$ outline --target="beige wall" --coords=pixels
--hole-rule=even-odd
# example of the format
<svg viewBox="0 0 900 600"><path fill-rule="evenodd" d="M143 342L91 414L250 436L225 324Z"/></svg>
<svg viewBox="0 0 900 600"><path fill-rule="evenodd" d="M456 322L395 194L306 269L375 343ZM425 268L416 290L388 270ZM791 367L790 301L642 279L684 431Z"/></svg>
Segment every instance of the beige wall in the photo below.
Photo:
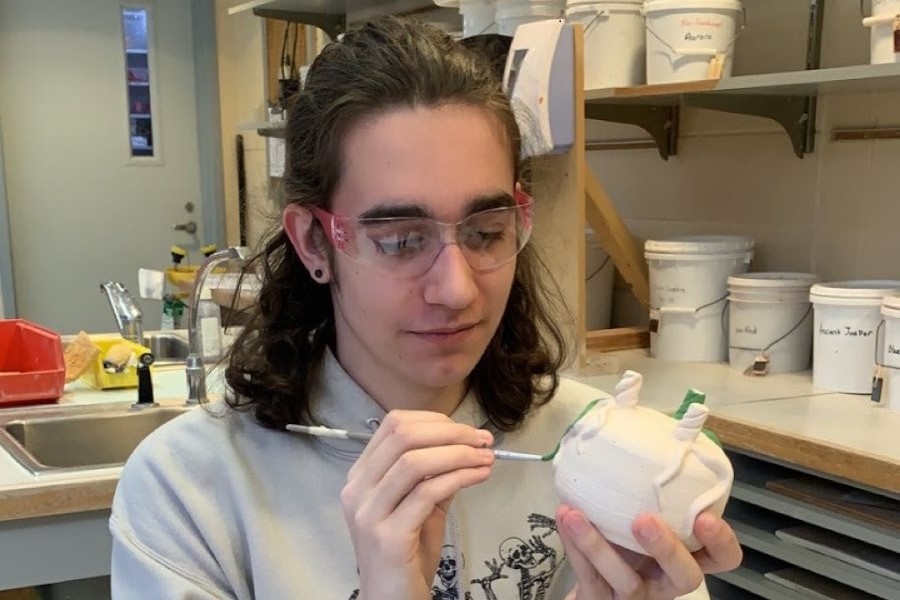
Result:
<svg viewBox="0 0 900 600"><path fill-rule="evenodd" d="M835 128L900 126L900 92L820 96L817 123L816 152L800 160L794 155L785 132L768 120L703 110L684 109L678 155L663 162L655 150L617 150L589 152L587 162L604 183L633 232L642 239L688 233L748 234L757 240L757 270L812 270L827 280L850 278L900 278L900 186L895 175L900 167L900 141L832 142L829 135ZM803 68L805 61L806 20L805 1L746 0L749 28L736 45L735 74L751 74ZM868 30L861 26L858 2L832 1L827 3L822 67L868 64ZM647 137L638 129L604 123L589 123L588 140ZM625 293L616 294L618 323L644 318Z"/></svg>
<svg viewBox="0 0 900 600"><path fill-rule="evenodd" d="M237 161L235 135L243 135L248 207L248 241L252 247L258 240L261 227L259 216L267 205L266 149L265 140L252 129L242 130L240 125L265 120L265 69L264 20L247 11L236 15L229 15L226 10L234 2L227 0L216 0L217 37L219 58L220 102L225 190L227 243L236 245L239 241Z"/></svg>

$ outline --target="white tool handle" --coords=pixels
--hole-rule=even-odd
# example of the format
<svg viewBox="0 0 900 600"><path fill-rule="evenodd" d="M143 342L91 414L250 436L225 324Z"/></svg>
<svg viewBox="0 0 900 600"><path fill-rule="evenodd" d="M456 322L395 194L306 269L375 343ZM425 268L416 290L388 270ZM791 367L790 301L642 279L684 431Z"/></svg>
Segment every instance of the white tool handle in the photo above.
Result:
<svg viewBox="0 0 900 600"><path fill-rule="evenodd" d="M900 15L890 14L884 14L886 15L871 16L863 19L862 24L867 27L870 27L874 25L880 25L884 24L891 23L897 19Z"/></svg>
<svg viewBox="0 0 900 600"><path fill-rule="evenodd" d="M670 306L664 306L659 308L660 314L692 314L696 313L696 309L688 307Z"/></svg>
<svg viewBox="0 0 900 600"><path fill-rule="evenodd" d="M675 48L674 52L679 55L684 56L714 56L727 53L716 49L707 49L701 48L697 49L689 48Z"/></svg>

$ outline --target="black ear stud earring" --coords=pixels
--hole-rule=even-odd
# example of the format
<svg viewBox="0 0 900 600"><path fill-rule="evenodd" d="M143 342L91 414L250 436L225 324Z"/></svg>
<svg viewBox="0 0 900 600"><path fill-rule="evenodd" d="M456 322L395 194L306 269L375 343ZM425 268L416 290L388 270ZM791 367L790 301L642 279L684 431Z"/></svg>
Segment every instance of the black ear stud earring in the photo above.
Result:
<svg viewBox="0 0 900 600"><path fill-rule="evenodd" d="M324 273L322 269L315 269L313 275L316 280L320 281L324 278Z"/></svg>

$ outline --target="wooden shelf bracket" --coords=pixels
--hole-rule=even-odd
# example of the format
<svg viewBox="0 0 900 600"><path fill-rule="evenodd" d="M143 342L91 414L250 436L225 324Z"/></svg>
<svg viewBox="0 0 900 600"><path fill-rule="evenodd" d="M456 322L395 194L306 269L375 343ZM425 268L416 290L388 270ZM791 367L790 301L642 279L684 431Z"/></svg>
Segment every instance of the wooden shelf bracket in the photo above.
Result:
<svg viewBox="0 0 900 600"><path fill-rule="evenodd" d="M597 236L604 248L640 303L648 308L650 291L647 265L644 259L641 245L631 233L600 182L589 168L585 167L585 190L586 194L585 211L586 220Z"/></svg>

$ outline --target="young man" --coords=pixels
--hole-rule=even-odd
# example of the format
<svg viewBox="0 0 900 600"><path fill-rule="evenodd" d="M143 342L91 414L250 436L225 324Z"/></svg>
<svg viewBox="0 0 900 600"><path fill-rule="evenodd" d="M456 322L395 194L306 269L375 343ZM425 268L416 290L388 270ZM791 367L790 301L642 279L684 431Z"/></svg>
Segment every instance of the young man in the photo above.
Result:
<svg viewBox="0 0 900 600"><path fill-rule="evenodd" d="M695 532L707 546L693 557L657 516L643 515L634 530L654 560L644 560L607 543L578 510L558 505L548 464L496 463L489 446L541 453L552 448L567 425L600 392L557 376L564 357L562 336L548 306L547 277L528 242L532 226L532 201L519 189L520 134L491 63L430 26L388 17L350 32L318 57L288 114L284 220L258 257L263 283L258 306L234 347L226 375L232 394L219 418L198 410L158 430L131 456L118 489L110 527L114 533L113 584L115 598L292 598L388 600L462 599L539 600L671 599L698 588L704 573L735 567L741 553L731 528L710 514L699 517ZM289 422L375 432L370 442L308 438L283 432Z"/></svg>

